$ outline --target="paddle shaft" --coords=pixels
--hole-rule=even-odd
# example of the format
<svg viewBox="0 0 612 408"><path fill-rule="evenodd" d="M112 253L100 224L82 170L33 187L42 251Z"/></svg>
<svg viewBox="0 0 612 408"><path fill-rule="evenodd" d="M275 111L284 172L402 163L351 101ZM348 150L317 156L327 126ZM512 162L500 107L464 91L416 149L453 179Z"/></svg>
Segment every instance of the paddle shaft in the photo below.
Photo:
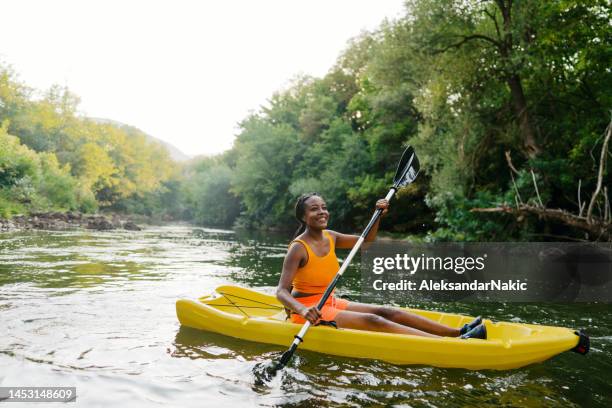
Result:
<svg viewBox="0 0 612 408"><path fill-rule="evenodd" d="M386 195L385 200L389 201L400 187L411 183L415 179L419 169L418 160L412 148L408 147L403 154L394 180L394 184ZM347 257L342 264L338 272L330 284L327 288L317 306L317 310L321 310L337 284L340 278L365 240L371 230L382 214L383 210L377 207L372 218L360 236ZM282 356L279 363L276 367L276 370L280 369L288 363L297 348L311 325L310 321L306 321L299 332L295 337L290 347ZM416 169L412 168L413 162L415 163ZM407 158L406 162L403 161L406 156Z"/></svg>
<svg viewBox="0 0 612 408"><path fill-rule="evenodd" d="M327 288L317 306L317 309L321 310L337 284L340 278L348 267L353 258L365 240L371 230L380 217L383 211L381 208L376 209L372 218L353 247L349 254L342 264L338 272L330 284ZM310 321L306 321L299 332L296 336L290 348L283 356L280 363L283 367L287 363L299 345L311 325ZM398 188L394 185L386 195L385 200L389 201L393 196Z"/></svg>

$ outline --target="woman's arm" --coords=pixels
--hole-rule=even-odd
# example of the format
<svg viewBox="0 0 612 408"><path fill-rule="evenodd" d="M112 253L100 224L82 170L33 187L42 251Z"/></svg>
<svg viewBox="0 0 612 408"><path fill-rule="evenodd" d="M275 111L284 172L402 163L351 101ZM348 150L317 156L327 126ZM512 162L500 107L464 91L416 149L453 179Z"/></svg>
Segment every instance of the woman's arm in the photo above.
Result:
<svg viewBox="0 0 612 408"><path fill-rule="evenodd" d="M293 279L302 260L306 260L308 256L304 247L300 244L295 244L290 247L284 260L282 272L276 292L276 297L284 306L308 320L314 325L321 317L321 312L314 306L308 308L296 300L291 294L291 290Z"/></svg>
<svg viewBox="0 0 612 408"><path fill-rule="evenodd" d="M344 234L333 231L329 231L335 238L335 244L336 248L345 249L351 249L356 243L359 238L360 237L356 235ZM380 218L380 216L366 237L364 242L370 242L374 240L377 234ZM389 206L389 202L384 199L379 199L376 204L376 209L382 208L383 210L382 216L387 213Z"/></svg>

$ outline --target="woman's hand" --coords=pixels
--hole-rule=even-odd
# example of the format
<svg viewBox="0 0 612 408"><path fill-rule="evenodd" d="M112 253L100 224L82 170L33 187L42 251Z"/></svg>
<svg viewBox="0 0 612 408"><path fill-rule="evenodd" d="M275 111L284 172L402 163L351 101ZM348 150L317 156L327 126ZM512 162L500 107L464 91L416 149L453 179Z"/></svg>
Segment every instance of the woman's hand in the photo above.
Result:
<svg viewBox="0 0 612 408"><path fill-rule="evenodd" d="M318 322L321 317L322 316L320 311L318 310L316 306L312 306L308 308L306 307L305 307L301 310L299 314L307 320L313 325L314 325Z"/></svg>
<svg viewBox="0 0 612 408"><path fill-rule="evenodd" d="M384 216L388 211L389 205L389 201L385 199L379 199L376 203L376 209L381 209L383 210L382 215Z"/></svg>

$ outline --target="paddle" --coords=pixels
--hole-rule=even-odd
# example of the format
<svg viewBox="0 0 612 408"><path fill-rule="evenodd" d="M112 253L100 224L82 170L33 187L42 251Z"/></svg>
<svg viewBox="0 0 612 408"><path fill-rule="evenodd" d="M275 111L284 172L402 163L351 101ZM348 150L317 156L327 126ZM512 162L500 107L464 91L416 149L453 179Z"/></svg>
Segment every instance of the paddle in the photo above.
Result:
<svg viewBox="0 0 612 408"><path fill-rule="evenodd" d="M412 147L408 146L405 150L399 163L394 179L393 185L384 199L390 200L399 189L412 183L416 178L420 168L418 159ZM344 261L335 277L327 288L317 306L320 311L331 294L340 278L361 246L371 229L382 214L383 209L376 209L373 216L347 257ZM276 371L284 368L291 358L311 325L307 320L298 334L294 336L295 338L290 347L282 356L279 362L276 366Z"/></svg>

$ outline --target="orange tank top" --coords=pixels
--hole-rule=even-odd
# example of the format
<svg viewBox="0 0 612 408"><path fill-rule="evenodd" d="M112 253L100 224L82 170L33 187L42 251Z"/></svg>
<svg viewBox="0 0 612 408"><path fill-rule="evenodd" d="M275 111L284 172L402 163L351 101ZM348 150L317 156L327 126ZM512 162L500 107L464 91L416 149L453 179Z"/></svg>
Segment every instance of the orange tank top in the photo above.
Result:
<svg viewBox="0 0 612 408"><path fill-rule="evenodd" d="M323 231L324 235L330 240L330 249L327 255L320 257L316 255L305 241L297 239L291 242L290 245L296 242L301 243L306 249L308 256L308 262L303 266L298 268L297 272L293 280L293 285L294 289L302 293L319 294L324 292L339 270L339 264L335 252L334 240L327 231Z"/></svg>

